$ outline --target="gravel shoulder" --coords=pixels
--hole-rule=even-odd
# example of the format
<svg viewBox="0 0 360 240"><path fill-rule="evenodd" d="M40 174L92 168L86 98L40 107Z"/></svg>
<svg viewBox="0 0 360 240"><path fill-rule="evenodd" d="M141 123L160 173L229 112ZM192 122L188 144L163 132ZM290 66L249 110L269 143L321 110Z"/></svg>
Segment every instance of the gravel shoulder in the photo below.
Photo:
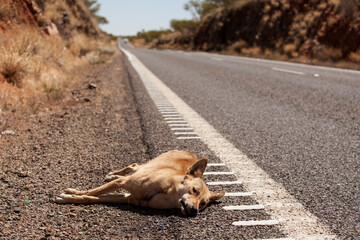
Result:
<svg viewBox="0 0 360 240"><path fill-rule="evenodd" d="M73 91L73 104L68 104L59 110L26 117L25 119L14 119L7 117L1 121L6 122L6 129L11 129L15 134L0 135L0 239L111 239L132 238L138 236L153 236L160 229L148 230L146 226L147 218L151 217L151 211L127 206L97 205L58 205L53 202L54 198L61 193L64 188L71 187L82 189L96 187L105 182L104 177L109 172L135 162L143 162L148 160L147 149L143 142L143 136L140 119L128 76L123 64L123 57L120 53L110 64L98 66L90 70L85 74L79 87ZM139 231L138 227L142 221L144 222ZM95 84L95 88L88 85Z"/></svg>

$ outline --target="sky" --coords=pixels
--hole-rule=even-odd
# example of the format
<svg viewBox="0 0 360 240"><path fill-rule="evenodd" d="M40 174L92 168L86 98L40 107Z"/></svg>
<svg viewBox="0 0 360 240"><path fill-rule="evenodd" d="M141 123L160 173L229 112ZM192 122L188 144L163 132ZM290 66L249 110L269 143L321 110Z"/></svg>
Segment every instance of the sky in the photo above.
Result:
<svg viewBox="0 0 360 240"><path fill-rule="evenodd" d="M99 25L103 30L114 35L119 35L124 36L131 35L135 35L140 31L144 29L146 31L151 30L170 29L170 21L173 19L192 19L191 13L183 9L184 4L190 0L96 0L100 4L100 8L98 15L106 17L110 24Z"/></svg>

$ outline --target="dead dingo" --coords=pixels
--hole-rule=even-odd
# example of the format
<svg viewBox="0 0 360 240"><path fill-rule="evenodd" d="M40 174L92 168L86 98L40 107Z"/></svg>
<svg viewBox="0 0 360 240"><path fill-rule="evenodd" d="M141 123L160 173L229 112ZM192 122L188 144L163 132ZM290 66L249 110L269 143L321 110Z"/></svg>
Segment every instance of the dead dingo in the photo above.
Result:
<svg viewBox="0 0 360 240"><path fill-rule="evenodd" d="M132 204L138 206L160 209L180 208L184 215L196 216L201 209L205 208L208 203L219 199L224 196L225 191L220 192L219 194L210 192L202 179L203 173L207 165L208 160L204 159L198 160L195 154L189 152L179 151L171 151L161 155L154 159L144 164L139 165L135 163L118 171L112 172L106 177L110 182L97 188L85 191L79 191L75 189L66 189L65 194L61 194L56 200L57 203L75 203L82 204L97 203ZM125 189L130 194L106 194L120 189Z"/></svg>

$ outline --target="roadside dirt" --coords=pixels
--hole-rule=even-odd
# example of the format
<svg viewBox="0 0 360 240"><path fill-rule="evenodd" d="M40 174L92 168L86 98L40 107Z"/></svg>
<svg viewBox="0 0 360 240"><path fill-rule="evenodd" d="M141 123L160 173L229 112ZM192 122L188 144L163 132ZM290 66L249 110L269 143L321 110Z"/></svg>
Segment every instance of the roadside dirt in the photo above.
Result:
<svg viewBox="0 0 360 240"><path fill-rule="evenodd" d="M81 189L93 188L103 184L105 175L109 172L135 162L143 162L148 160L147 150L143 143L141 123L129 81L120 54L111 64L98 66L88 71L82 80L81 86L73 92L74 106L66 106L56 112L39 114L22 119L12 119L6 116L6 124L1 131L12 130L15 134L0 134L0 239L114 239L133 238L137 236L155 236L160 229L149 229L146 225L146 218L150 218L152 214L151 210L139 209L129 206L95 205L57 205L53 201L66 187L75 187ZM97 86L88 86L93 83Z"/></svg>

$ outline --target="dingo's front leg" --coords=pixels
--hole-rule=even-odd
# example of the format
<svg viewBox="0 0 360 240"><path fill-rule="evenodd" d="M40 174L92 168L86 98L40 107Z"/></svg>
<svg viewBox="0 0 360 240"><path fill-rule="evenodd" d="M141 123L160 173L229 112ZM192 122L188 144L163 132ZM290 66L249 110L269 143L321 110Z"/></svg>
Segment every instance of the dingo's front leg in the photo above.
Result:
<svg viewBox="0 0 360 240"><path fill-rule="evenodd" d="M102 196L96 196L78 195L62 194L54 200L56 203L65 204L89 204L100 203L121 204L125 204L129 203L129 200L131 195L129 194L114 194Z"/></svg>

